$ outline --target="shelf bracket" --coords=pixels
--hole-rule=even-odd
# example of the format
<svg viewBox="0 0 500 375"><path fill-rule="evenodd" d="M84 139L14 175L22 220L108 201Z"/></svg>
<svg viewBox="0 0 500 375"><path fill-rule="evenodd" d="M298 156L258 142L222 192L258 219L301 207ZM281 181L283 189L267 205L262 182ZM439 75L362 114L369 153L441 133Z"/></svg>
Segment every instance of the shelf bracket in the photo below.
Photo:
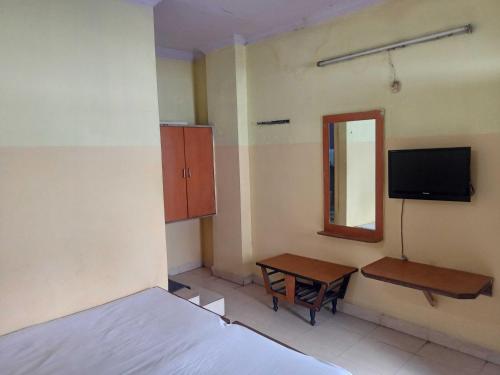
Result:
<svg viewBox="0 0 500 375"><path fill-rule="evenodd" d="M492 280L480 293L480 294L491 297L493 293L492 294L493 282Z"/></svg>
<svg viewBox="0 0 500 375"><path fill-rule="evenodd" d="M424 290L423 293L429 303L432 307L435 307L436 305L436 301L433 296L432 293L426 290Z"/></svg>

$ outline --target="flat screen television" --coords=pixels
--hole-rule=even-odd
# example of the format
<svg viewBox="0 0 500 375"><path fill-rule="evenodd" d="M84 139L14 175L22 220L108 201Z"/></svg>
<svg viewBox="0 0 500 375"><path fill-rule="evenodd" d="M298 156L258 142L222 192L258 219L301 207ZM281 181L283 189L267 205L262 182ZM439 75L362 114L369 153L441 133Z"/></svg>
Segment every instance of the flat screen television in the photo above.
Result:
<svg viewBox="0 0 500 375"><path fill-rule="evenodd" d="M396 150L389 151L388 164L389 198L421 199L428 200L463 201L470 202L471 193L470 172L470 159L471 151L470 147L459 147L455 148L443 148Z"/></svg>

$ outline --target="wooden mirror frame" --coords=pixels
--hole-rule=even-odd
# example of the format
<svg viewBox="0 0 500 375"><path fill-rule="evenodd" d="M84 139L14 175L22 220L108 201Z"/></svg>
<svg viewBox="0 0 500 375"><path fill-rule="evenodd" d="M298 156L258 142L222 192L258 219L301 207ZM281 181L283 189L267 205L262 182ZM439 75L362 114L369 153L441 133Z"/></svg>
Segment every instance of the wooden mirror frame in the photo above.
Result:
<svg viewBox="0 0 500 375"><path fill-rule="evenodd" d="M327 115L323 117L323 157L324 201L324 230L317 233L323 235L367 242L380 242L383 238L383 198L384 176L384 146L383 142L384 132L384 113L381 109L372 111L360 112L332 115ZM329 124L342 122L364 120L369 120L373 118L376 122L375 143L375 155L376 159L375 164L375 230L339 225L330 223L330 183L329 152Z"/></svg>

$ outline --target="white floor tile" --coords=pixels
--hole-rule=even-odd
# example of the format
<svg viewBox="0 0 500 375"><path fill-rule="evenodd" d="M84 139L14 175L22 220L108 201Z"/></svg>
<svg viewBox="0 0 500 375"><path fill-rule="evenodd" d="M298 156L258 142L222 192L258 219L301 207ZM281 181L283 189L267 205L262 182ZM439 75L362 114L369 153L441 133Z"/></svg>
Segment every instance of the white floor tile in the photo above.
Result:
<svg viewBox="0 0 500 375"><path fill-rule="evenodd" d="M486 363L480 374L483 375L500 375L500 366L490 363Z"/></svg>
<svg viewBox="0 0 500 375"><path fill-rule="evenodd" d="M342 300L339 304L339 307L342 312L376 324L379 324L382 318L382 314L372 310L364 308L361 308L355 305L346 302Z"/></svg>
<svg viewBox="0 0 500 375"><path fill-rule="evenodd" d="M426 343L417 353L417 355L424 358L441 364L469 374L477 374L481 371L486 362L482 360L469 355L458 352L433 343Z"/></svg>
<svg viewBox="0 0 500 375"><path fill-rule="evenodd" d="M428 328L423 327L400 319L386 315L382 315L381 320L381 325L406 334L426 340L428 339L428 332L429 332Z"/></svg>
<svg viewBox="0 0 500 375"><path fill-rule="evenodd" d="M447 366L445 364L434 361L424 358L415 355L410 361L403 365L403 366L395 375L466 375L467 373L461 371L455 368Z"/></svg>
<svg viewBox="0 0 500 375"><path fill-rule="evenodd" d="M370 333L369 337L374 339L396 347L407 352L415 353L425 345L425 341L419 338L402 333L386 327L379 326L371 333Z"/></svg>
<svg viewBox="0 0 500 375"><path fill-rule="evenodd" d="M391 374L385 373L381 370L377 368L373 365L367 362L361 361L354 361L350 359L338 358L335 362L335 364L347 370L353 374L351 375L393 375Z"/></svg>
<svg viewBox="0 0 500 375"><path fill-rule="evenodd" d="M340 365L350 364L356 371L352 371L354 375L358 372L362 372L371 370L375 374L395 374L413 355L395 347L366 337L349 349L339 357L340 361ZM351 368L346 366L348 370Z"/></svg>
<svg viewBox="0 0 500 375"><path fill-rule="evenodd" d="M341 312L337 312L336 314L332 316L332 320L334 324L339 326L343 328L357 333L363 336L367 335L374 331L378 326L377 324L361 319L355 317Z"/></svg>
<svg viewBox="0 0 500 375"><path fill-rule="evenodd" d="M299 350L307 354L312 354L312 350L322 353L322 359L332 360L341 355L361 340L362 336L354 332L338 327L330 320L314 327L310 327L301 335L300 339L295 345Z"/></svg>

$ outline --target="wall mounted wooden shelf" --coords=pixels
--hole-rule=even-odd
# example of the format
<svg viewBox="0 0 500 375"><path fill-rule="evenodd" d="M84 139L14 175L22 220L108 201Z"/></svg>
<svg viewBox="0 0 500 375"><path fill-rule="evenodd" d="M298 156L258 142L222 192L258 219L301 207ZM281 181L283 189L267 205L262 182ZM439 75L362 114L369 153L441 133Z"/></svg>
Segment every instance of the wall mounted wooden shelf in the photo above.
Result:
<svg viewBox="0 0 500 375"><path fill-rule="evenodd" d="M473 299L481 295L492 296L493 278L486 276L452 269L433 266L415 262L402 260L397 258L385 257L362 268L361 271L365 277L423 291L424 295L432 306L436 304L431 294L436 294L458 299Z"/></svg>

